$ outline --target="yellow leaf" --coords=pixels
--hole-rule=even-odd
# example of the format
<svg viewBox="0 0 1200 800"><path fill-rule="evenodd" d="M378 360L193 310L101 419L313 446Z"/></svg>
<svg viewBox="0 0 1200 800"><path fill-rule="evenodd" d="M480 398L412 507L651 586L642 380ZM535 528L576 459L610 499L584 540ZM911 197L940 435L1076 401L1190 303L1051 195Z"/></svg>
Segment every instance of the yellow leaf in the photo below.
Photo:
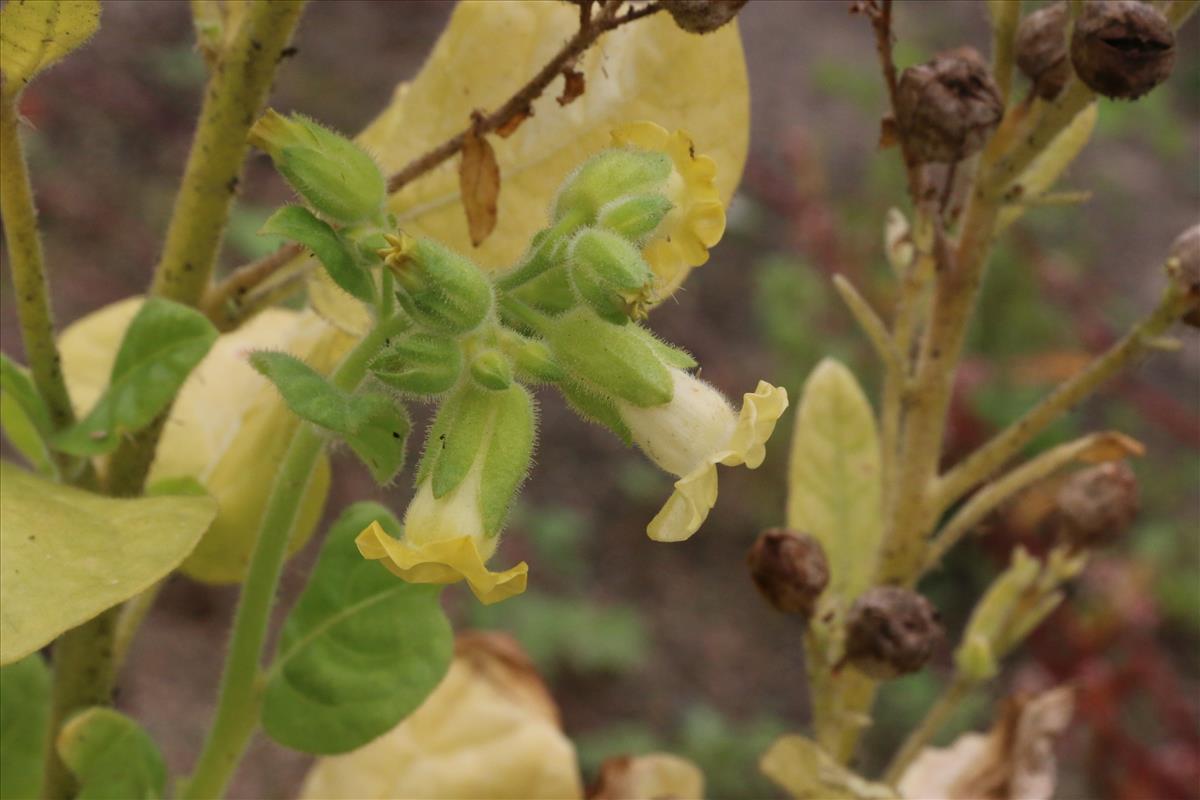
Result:
<svg viewBox="0 0 1200 800"><path fill-rule="evenodd" d="M99 0L11 0L0 11L0 72L4 73L4 95L16 95L36 75L80 46L95 33L99 25L100 7Z"/></svg>
<svg viewBox="0 0 1200 800"><path fill-rule="evenodd" d="M1020 187L1019 199L1032 199L1044 194L1050 190L1090 140L1098 117L1097 103L1092 103L1075 117L1072 121L1026 169L1012 182L1011 187ZM1004 230L1024 213L1026 206L1017 204L1002 209L997 220L996 233Z"/></svg>
<svg viewBox="0 0 1200 800"><path fill-rule="evenodd" d="M53 483L6 463L0 463L0 602L0 664L11 663L39 649L64 632L148 588L169 573L190 552L216 513L215 503L208 497L114 499Z"/></svg>
<svg viewBox="0 0 1200 800"><path fill-rule="evenodd" d="M497 207L500 191L500 175L494 150L485 137L471 130L466 135L460 161L459 178L472 245L478 247L494 230L498 218Z"/></svg>
<svg viewBox="0 0 1200 800"><path fill-rule="evenodd" d="M270 474L264 475L262 466L279 463L299 423L267 380L249 366L245 358L251 349L275 349L298 355L320 371L327 372L351 344L349 338L321 322L314 314L270 308L233 333L223 335L184 385L171 412L147 484L186 476L197 479L217 501L220 511L204 538L180 568L186 574L203 582L224 583L240 581L249 561L257 528L271 488ZM61 336L60 345L67 383L78 410L86 410L102 392L120 339L142 300L133 298L103 308L70 326ZM318 462L290 543L293 551L305 543L319 519L330 480L328 460L323 456Z"/></svg>
<svg viewBox="0 0 1200 800"><path fill-rule="evenodd" d="M564 108L556 102L557 80L533 105L533 113L511 136L493 142L504 189L497 206L501 224L479 248L472 249L455 163L446 163L392 195L389 206L406 232L434 237L491 270L511 265L521 256L533 234L547 223L547 211L562 180L590 155L610 145L610 132L620 125L639 120L654 121L668 130L683 129L694 138L696 152L711 155L717 164L716 181L721 200L728 205L742 173L748 145L749 99L745 63L736 22L702 37L680 31L667 14L658 14L609 32L581 57L575 68L582 73L588 90ZM497 2L461 2L422 70L411 83L399 85L390 104L357 138L390 174L467 127L473 110L494 110L519 89L578 28L578 9L568 3L530 1ZM343 293L318 290L309 293L314 308L350 332L362 334L365 317L358 302ZM313 284L329 283L322 270L314 270Z"/></svg>
<svg viewBox="0 0 1200 800"><path fill-rule="evenodd" d="M655 800L659 798L671 798L675 800L702 800L704 793L704 777L702 771L692 762L684 758L666 753L652 753L641 756L620 756L606 759L601 765L595 784L589 789L588 800Z"/></svg>

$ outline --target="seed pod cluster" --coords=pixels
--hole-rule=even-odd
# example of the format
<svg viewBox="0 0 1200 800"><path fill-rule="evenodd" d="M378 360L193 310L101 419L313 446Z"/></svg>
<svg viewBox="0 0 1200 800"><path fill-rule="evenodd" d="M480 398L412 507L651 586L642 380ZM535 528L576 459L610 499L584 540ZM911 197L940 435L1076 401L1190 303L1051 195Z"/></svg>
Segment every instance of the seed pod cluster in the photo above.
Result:
<svg viewBox="0 0 1200 800"><path fill-rule="evenodd" d="M928 662L943 634L938 611L925 597L909 589L892 586L874 587L863 594L853 603L847 618L845 662L872 678L884 680L920 670Z"/></svg>
<svg viewBox="0 0 1200 800"><path fill-rule="evenodd" d="M665 8L680 28L691 33L702 34L713 32L733 19L748 0L664 0Z"/></svg>
<svg viewBox="0 0 1200 800"><path fill-rule="evenodd" d="M1060 523L1060 535L1078 549L1106 544L1115 540L1129 528L1135 518L1139 505L1137 481L1133 471L1125 461L1105 463L1076 472L1062 486L1056 496L1056 508Z"/></svg>
<svg viewBox="0 0 1200 800"><path fill-rule="evenodd" d="M1082 13L1073 30L1070 53L1075 72L1088 87L1107 97L1121 99L1135 99L1145 94L1165 80L1171 72L1175 56L1175 36L1165 15L1149 4L1130 0L1104 0L1084 4Z"/></svg>
<svg viewBox="0 0 1200 800"><path fill-rule="evenodd" d="M1017 30L1015 44L1017 67L1032 81L1034 92L1041 98L1051 100L1061 92L1071 74L1071 68L1067 54L1066 27L1069 15L1066 2L1057 2L1024 16Z"/></svg>
<svg viewBox="0 0 1200 800"><path fill-rule="evenodd" d="M813 536L776 527L761 533L747 555L747 562L753 581L767 601L777 609L786 613L797 614L807 619L812 617L819 597L829 582L829 572L827 559L820 543Z"/></svg>
<svg viewBox="0 0 1200 800"><path fill-rule="evenodd" d="M897 124L912 157L921 163L954 163L980 151L1003 115L1003 102L999 91L982 59L974 49L965 47L938 56L924 64L908 68L901 74L897 94Z"/></svg>

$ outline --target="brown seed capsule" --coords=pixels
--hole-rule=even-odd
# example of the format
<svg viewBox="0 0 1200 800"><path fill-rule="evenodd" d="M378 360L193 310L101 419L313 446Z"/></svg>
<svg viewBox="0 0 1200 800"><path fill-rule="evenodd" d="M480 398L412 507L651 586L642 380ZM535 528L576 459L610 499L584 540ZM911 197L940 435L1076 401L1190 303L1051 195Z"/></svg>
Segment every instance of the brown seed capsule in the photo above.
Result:
<svg viewBox="0 0 1200 800"><path fill-rule="evenodd" d="M922 595L903 587L883 586L870 589L858 598L851 607L847 620L845 661L870 677L882 680L917 671L927 663L943 634L939 614L934 606Z"/></svg>
<svg viewBox="0 0 1200 800"><path fill-rule="evenodd" d="M1182 292L1192 299L1195 303L1200 304L1200 225L1195 225L1178 236L1172 245L1169 256L1170 275ZM1183 315L1183 321L1194 327L1200 327L1200 305Z"/></svg>
<svg viewBox="0 0 1200 800"><path fill-rule="evenodd" d="M897 124L912 157L919 162L950 163L959 161L981 150L1003 115L1003 104L999 91L982 59L974 49L965 47L938 56L924 64L908 68L901 75L897 95Z"/></svg>
<svg viewBox="0 0 1200 800"><path fill-rule="evenodd" d="M828 584L829 572L826 557L819 542L809 535L778 528L762 532L746 556L752 579L764 597L778 610L811 618L815 610L818 598Z"/></svg>
<svg viewBox="0 0 1200 800"><path fill-rule="evenodd" d="M680 28L691 33L703 34L713 32L733 19L748 0L663 0L666 9Z"/></svg>
<svg viewBox="0 0 1200 800"><path fill-rule="evenodd" d="M1032 81L1035 94L1050 101L1060 93L1070 76L1071 68L1067 55L1066 28L1069 15L1066 2L1056 2L1025 16L1017 29L1015 44L1017 67Z"/></svg>
<svg viewBox="0 0 1200 800"><path fill-rule="evenodd" d="M1060 520L1061 535L1076 548L1092 547L1108 543L1119 537L1133 522L1139 506L1137 481L1132 469L1124 460L1102 464L1081 470L1072 475L1059 490L1056 497L1057 514Z"/></svg>
<svg viewBox="0 0 1200 800"><path fill-rule="evenodd" d="M1175 55L1175 37L1170 25L1162 13L1151 5L1133 0L1103 0L1086 3L1073 31L1070 53L1076 74L1087 86L1106 97L1125 99L1137 99L1164 81L1171 72Z"/></svg>

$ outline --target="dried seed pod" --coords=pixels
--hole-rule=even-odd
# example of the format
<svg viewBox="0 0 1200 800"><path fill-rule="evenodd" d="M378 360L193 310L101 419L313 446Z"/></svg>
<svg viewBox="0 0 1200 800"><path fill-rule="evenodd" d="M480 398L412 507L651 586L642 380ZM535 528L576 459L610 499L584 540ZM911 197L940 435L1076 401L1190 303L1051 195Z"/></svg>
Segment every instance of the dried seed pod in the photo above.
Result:
<svg viewBox="0 0 1200 800"><path fill-rule="evenodd" d="M752 579L764 597L778 610L811 618L819 596L827 586L829 579L828 563L821 544L812 536L776 527L762 532L746 556Z"/></svg>
<svg viewBox="0 0 1200 800"><path fill-rule="evenodd" d="M679 27L691 33L702 34L713 32L733 19L748 0L664 0L664 6Z"/></svg>
<svg viewBox="0 0 1200 800"><path fill-rule="evenodd" d="M882 680L917 671L927 663L943 634L938 611L925 597L909 589L892 586L874 587L861 595L851 607L847 621L845 661L870 677Z"/></svg>
<svg viewBox="0 0 1200 800"><path fill-rule="evenodd" d="M1195 225L1178 236L1172 245L1169 256L1170 275L1182 292L1198 304L1200 304L1200 225ZM1200 305L1183 315L1183 321L1191 326L1200 328Z"/></svg>
<svg viewBox="0 0 1200 800"><path fill-rule="evenodd" d="M1139 507L1137 479L1126 461L1117 461L1102 464L1075 472L1062 486L1056 496L1056 508L1060 523L1060 535L1077 548L1092 547L1108 543L1119 537L1132 523Z"/></svg>
<svg viewBox="0 0 1200 800"><path fill-rule="evenodd" d="M965 47L937 56L927 63L906 69L900 77L897 96L897 123L911 155L918 162L950 163L959 161L981 150L1003 115L1003 103L1000 93L982 59L974 49Z"/></svg>
<svg viewBox="0 0 1200 800"><path fill-rule="evenodd" d="M1035 94L1050 101L1060 93L1070 76L1071 68L1067 55L1066 28L1069 15L1066 2L1056 2L1025 16L1017 29L1015 44L1017 67L1032 81Z"/></svg>
<svg viewBox="0 0 1200 800"><path fill-rule="evenodd" d="M1133 0L1103 0L1086 3L1072 34L1070 56L1076 73L1087 86L1106 97L1124 99L1137 99L1164 81L1171 72L1175 56L1175 36L1165 16L1151 5Z"/></svg>

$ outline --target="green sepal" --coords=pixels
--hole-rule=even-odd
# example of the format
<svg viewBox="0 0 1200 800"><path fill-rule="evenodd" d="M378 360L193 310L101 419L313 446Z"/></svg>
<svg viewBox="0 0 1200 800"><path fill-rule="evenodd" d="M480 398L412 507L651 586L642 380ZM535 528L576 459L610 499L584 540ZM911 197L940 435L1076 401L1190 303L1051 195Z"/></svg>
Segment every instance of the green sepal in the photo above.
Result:
<svg viewBox="0 0 1200 800"><path fill-rule="evenodd" d="M696 359L687 351L665 342L652 332L644 327L638 326L636 330L651 347L665 365L683 370L691 370L698 366Z"/></svg>
<svg viewBox="0 0 1200 800"><path fill-rule="evenodd" d="M322 546L318 561L306 588L284 623L276 656L266 675L262 714L263 727L272 738L290 748L310 753L333 754L353 750L391 730L420 705L447 673L453 652L453 631L438 601L442 587L405 583L359 555L354 542L359 533L375 520L390 534L398 537L402 531L397 520L386 508L374 503L357 503L347 508L332 526Z"/></svg>
<svg viewBox="0 0 1200 800"><path fill-rule="evenodd" d="M412 425L407 409L382 393L369 393L355 396L354 401L361 408L369 409L355 430L343 436L347 444L368 468L377 484L381 486L388 485L403 468L405 462L407 441Z"/></svg>
<svg viewBox="0 0 1200 800"><path fill-rule="evenodd" d="M44 659L36 652L20 660L0 668L0 778L0 798L34 798L40 796L42 780L43 758L49 721L51 676Z"/></svg>
<svg viewBox="0 0 1200 800"><path fill-rule="evenodd" d="M79 790L74 796L80 800L110 800L114 798L127 798L131 800L157 800L166 796L167 769L162 756L157 746L145 730L133 719L112 709L92 707L77 714L69 720L58 734L57 749L61 758L75 776L79 784Z"/></svg>
<svg viewBox="0 0 1200 800"><path fill-rule="evenodd" d="M617 233L597 228L588 228L579 232L572 241L569 251L569 274L576 294L602 318L615 324L624 324L633 314L638 304L647 300L653 283L653 274L636 246Z"/></svg>
<svg viewBox="0 0 1200 800"><path fill-rule="evenodd" d="M218 331L204 315L192 308L161 298L150 298L145 301L125 332L111 371L109 385L84 420L55 436L52 444L56 449L75 455L101 455L116 449L123 435L135 432L149 424L162 412L166 410L194 367L200 363L218 337Z"/></svg>
<svg viewBox="0 0 1200 800"><path fill-rule="evenodd" d="M536 426L536 417L532 399L528 391L517 383L504 391L491 393L490 401L493 405L491 433L482 467L479 502L485 533L490 537L499 533L516 492L528 472L533 450Z"/></svg>
<svg viewBox="0 0 1200 800"><path fill-rule="evenodd" d="M352 141L299 114L284 117L269 108L249 131L249 142L269 154L279 172L315 211L333 221L343 224L377 221L381 216L386 195L386 180L373 158Z"/></svg>
<svg viewBox="0 0 1200 800"><path fill-rule="evenodd" d="M27 371L6 355L0 352L0 424L6 437L16 450L41 474L54 478L58 476L58 470L49 445L53 430L48 409Z"/></svg>
<svg viewBox="0 0 1200 800"><path fill-rule="evenodd" d="M556 318L548 328L547 339L558 362L574 377L600 394L612 396L641 407L651 407L669 403L673 394L673 382L669 370L658 357L654 349L639 332L636 325L617 325L604 321L587 309L579 309Z"/></svg>
<svg viewBox="0 0 1200 800"><path fill-rule="evenodd" d="M501 329L501 347L512 361L519 378L525 383L555 382L561 380L565 374L554 360L552 352L547 344L539 339L530 338L508 329Z"/></svg>
<svg viewBox="0 0 1200 800"><path fill-rule="evenodd" d="M446 392L456 384L463 368L463 357L458 341L446 335L418 332L393 340L371 363L369 369L376 379L398 390L418 395L436 395Z"/></svg>
<svg viewBox="0 0 1200 800"><path fill-rule="evenodd" d="M557 315L577 306L577 299L565 267L552 269L511 292L511 296L538 310L553 315Z"/></svg>
<svg viewBox="0 0 1200 800"><path fill-rule="evenodd" d="M674 206L664 195L654 193L625 196L615 199L604 205L598 212L596 222L597 226L614 232L631 241L640 242L653 233Z"/></svg>
<svg viewBox="0 0 1200 800"><path fill-rule="evenodd" d="M602 207L613 200L626 195L654 192L662 186L672 171L672 161L665 153L615 148L602 151L588 160L566 179L555 202L553 216L556 221L570 214L584 214L590 220L594 219Z"/></svg>
<svg viewBox="0 0 1200 800"><path fill-rule="evenodd" d="M469 470L481 448L489 420L488 391L466 382L443 402L430 428L415 485L420 486L427 477L432 479L432 490L435 498L441 498L458 486Z"/></svg>
<svg viewBox="0 0 1200 800"><path fill-rule="evenodd" d="M566 379L556 384L568 403L583 419L606 427L616 435L628 446L633 444L632 435L612 401L577 381Z"/></svg>
<svg viewBox="0 0 1200 800"><path fill-rule="evenodd" d="M489 349L479 353L472 360L470 369L472 378L481 387L495 391L503 391L510 387L513 381L513 375L512 366L504 354L496 350Z"/></svg>
<svg viewBox="0 0 1200 800"><path fill-rule="evenodd" d="M349 294L366 303L375 303L375 286L369 272L358 265L351 250L332 227L302 206L286 206L273 213L259 231L260 235L278 236L299 243L313 252L333 281Z"/></svg>
<svg viewBox="0 0 1200 800"><path fill-rule="evenodd" d="M471 260L432 240L423 238L415 240L402 263L388 265L395 277L398 300L403 308L415 321L432 330L452 334L461 334L476 328L490 312L494 300L491 282Z"/></svg>

